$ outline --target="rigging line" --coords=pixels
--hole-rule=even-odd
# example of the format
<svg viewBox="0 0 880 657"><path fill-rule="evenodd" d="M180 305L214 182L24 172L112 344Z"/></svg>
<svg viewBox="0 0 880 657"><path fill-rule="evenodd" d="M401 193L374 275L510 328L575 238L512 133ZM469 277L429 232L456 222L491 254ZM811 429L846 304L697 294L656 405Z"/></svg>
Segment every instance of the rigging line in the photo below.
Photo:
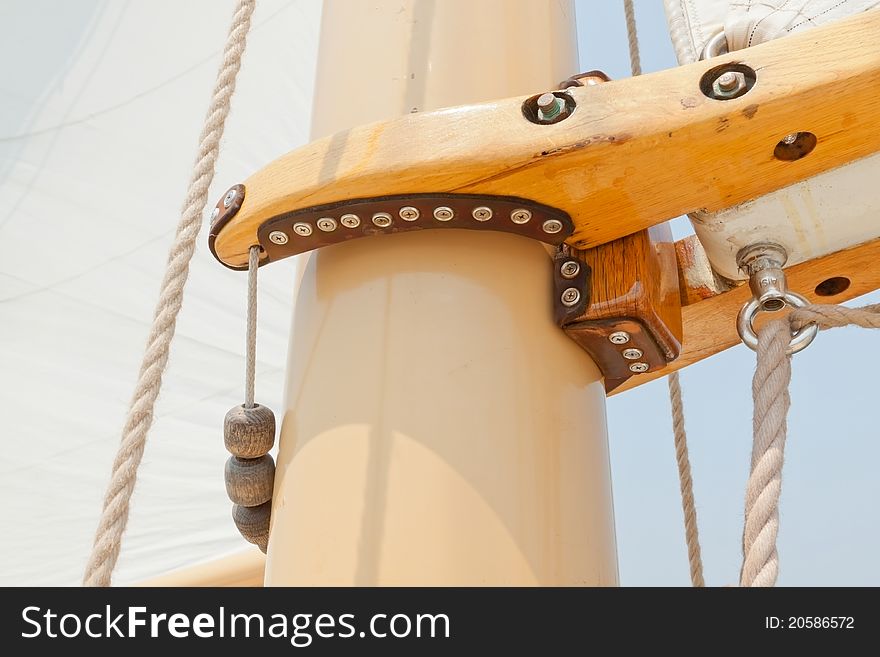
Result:
<svg viewBox="0 0 880 657"><path fill-rule="evenodd" d="M164 277L140 371L115 460L92 550L85 570L83 582L84 586L109 586L121 547L121 542L128 520L130 500L134 489L147 438L175 330L176 319L182 305L184 289L201 224L210 185L213 179L221 140L243 54L256 0L238 0L224 48L224 54L199 142L198 151Z"/></svg>
<svg viewBox="0 0 880 657"><path fill-rule="evenodd" d="M257 304L257 277L260 247L252 246L249 251L247 300L246 360L245 395L245 408L254 409L255 370L256 358L256 326Z"/></svg>
<svg viewBox="0 0 880 657"><path fill-rule="evenodd" d="M668 385L672 419L675 453L678 472L681 501L683 513L691 583L695 587L705 587L696 512L684 416L684 412L679 373L675 371L668 376ZM623 0L629 48L631 71L633 76L641 75L640 50L633 0Z"/></svg>

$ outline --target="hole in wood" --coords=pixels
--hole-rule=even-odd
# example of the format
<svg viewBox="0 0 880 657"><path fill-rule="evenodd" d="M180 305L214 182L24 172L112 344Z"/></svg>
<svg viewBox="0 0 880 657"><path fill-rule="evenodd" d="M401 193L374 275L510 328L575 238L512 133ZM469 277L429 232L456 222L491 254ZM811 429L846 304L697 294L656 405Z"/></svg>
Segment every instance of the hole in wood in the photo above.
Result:
<svg viewBox="0 0 880 657"><path fill-rule="evenodd" d="M802 158L809 154L815 147L817 143L817 138L812 132L795 132L785 136L783 139L779 141L774 150L774 155L777 159L785 161L794 161Z"/></svg>
<svg viewBox="0 0 880 657"><path fill-rule="evenodd" d="M850 286L851 282L849 278L843 277L832 277L818 284L815 289L815 293L819 296L834 296L842 293Z"/></svg>

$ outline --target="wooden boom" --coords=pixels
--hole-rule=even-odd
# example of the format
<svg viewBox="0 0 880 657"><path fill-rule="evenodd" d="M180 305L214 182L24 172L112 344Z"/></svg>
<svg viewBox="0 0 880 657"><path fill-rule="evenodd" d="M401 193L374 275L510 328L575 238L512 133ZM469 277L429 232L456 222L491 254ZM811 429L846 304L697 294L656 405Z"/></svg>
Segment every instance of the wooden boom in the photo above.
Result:
<svg viewBox="0 0 880 657"><path fill-rule="evenodd" d="M580 251L598 247L697 209L716 211L768 193L880 150L880 11L870 11L833 24L698 63L643 76L566 90L575 108L565 119L546 126L529 119L524 107L535 99L520 97L417 114L347 130L309 144L274 161L244 182L234 210L212 230L212 247L219 261L236 269L246 265L249 246L265 243L268 222L326 205L342 212L347 203L409 195L471 195L516 197L565 214L574 228L564 242ZM622 390L722 350L736 342L733 319L748 290L714 283L709 269L696 277L692 254L701 250L693 240L678 245L683 336L679 360L622 384ZM851 278L851 287L828 300L837 302L876 289L880 282L864 264L875 260L880 244L873 242L792 267L789 285L808 296L822 280L837 276ZM711 96L711 83L722 71L743 71L753 84L739 97L723 100ZM783 137L808 133L807 150L792 157L780 157Z"/></svg>

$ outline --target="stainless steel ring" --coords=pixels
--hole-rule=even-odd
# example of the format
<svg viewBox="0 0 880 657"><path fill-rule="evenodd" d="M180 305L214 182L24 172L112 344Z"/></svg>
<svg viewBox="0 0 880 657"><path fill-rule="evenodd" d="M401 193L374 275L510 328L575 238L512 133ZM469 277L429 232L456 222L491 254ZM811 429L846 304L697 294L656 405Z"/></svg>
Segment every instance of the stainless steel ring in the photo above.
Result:
<svg viewBox="0 0 880 657"><path fill-rule="evenodd" d="M703 49L700 56L700 60L710 59L710 58L729 53L729 48L724 29L721 29L720 31L712 36L706 44Z"/></svg>
<svg viewBox="0 0 880 657"><path fill-rule="evenodd" d="M758 337L753 327L753 322L758 313L762 311L758 299L753 299L741 308L737 318L737 330L744 344L753 350L757 349ZM818 333L818 324L812 323L794 332L786 352L789 355L799 352L810 344ZM788 291L783 298L786 304L798 308L808 305L809 301L801 295Z"/></svg>

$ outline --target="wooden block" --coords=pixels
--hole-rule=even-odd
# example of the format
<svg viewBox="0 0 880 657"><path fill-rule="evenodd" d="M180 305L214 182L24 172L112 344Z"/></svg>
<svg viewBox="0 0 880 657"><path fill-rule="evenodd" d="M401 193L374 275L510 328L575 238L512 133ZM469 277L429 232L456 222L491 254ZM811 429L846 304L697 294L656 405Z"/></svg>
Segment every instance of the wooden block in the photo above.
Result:
<svg viewBox="0 0 880 657"><path fill-rule="evenodd" d="M568 257L556 258L557 320L569 336L590 353L605 377L606 390L612 390L631 377L639 377L648 372L661 370L678 357L681 349L682 325L678 270L674 243L669 225L663 224L588 250L568 249ZM560 301L575 281L566 281L563 273L569 258L583 263L590 271L581 294L584 303L560 310Z"/></svg>

